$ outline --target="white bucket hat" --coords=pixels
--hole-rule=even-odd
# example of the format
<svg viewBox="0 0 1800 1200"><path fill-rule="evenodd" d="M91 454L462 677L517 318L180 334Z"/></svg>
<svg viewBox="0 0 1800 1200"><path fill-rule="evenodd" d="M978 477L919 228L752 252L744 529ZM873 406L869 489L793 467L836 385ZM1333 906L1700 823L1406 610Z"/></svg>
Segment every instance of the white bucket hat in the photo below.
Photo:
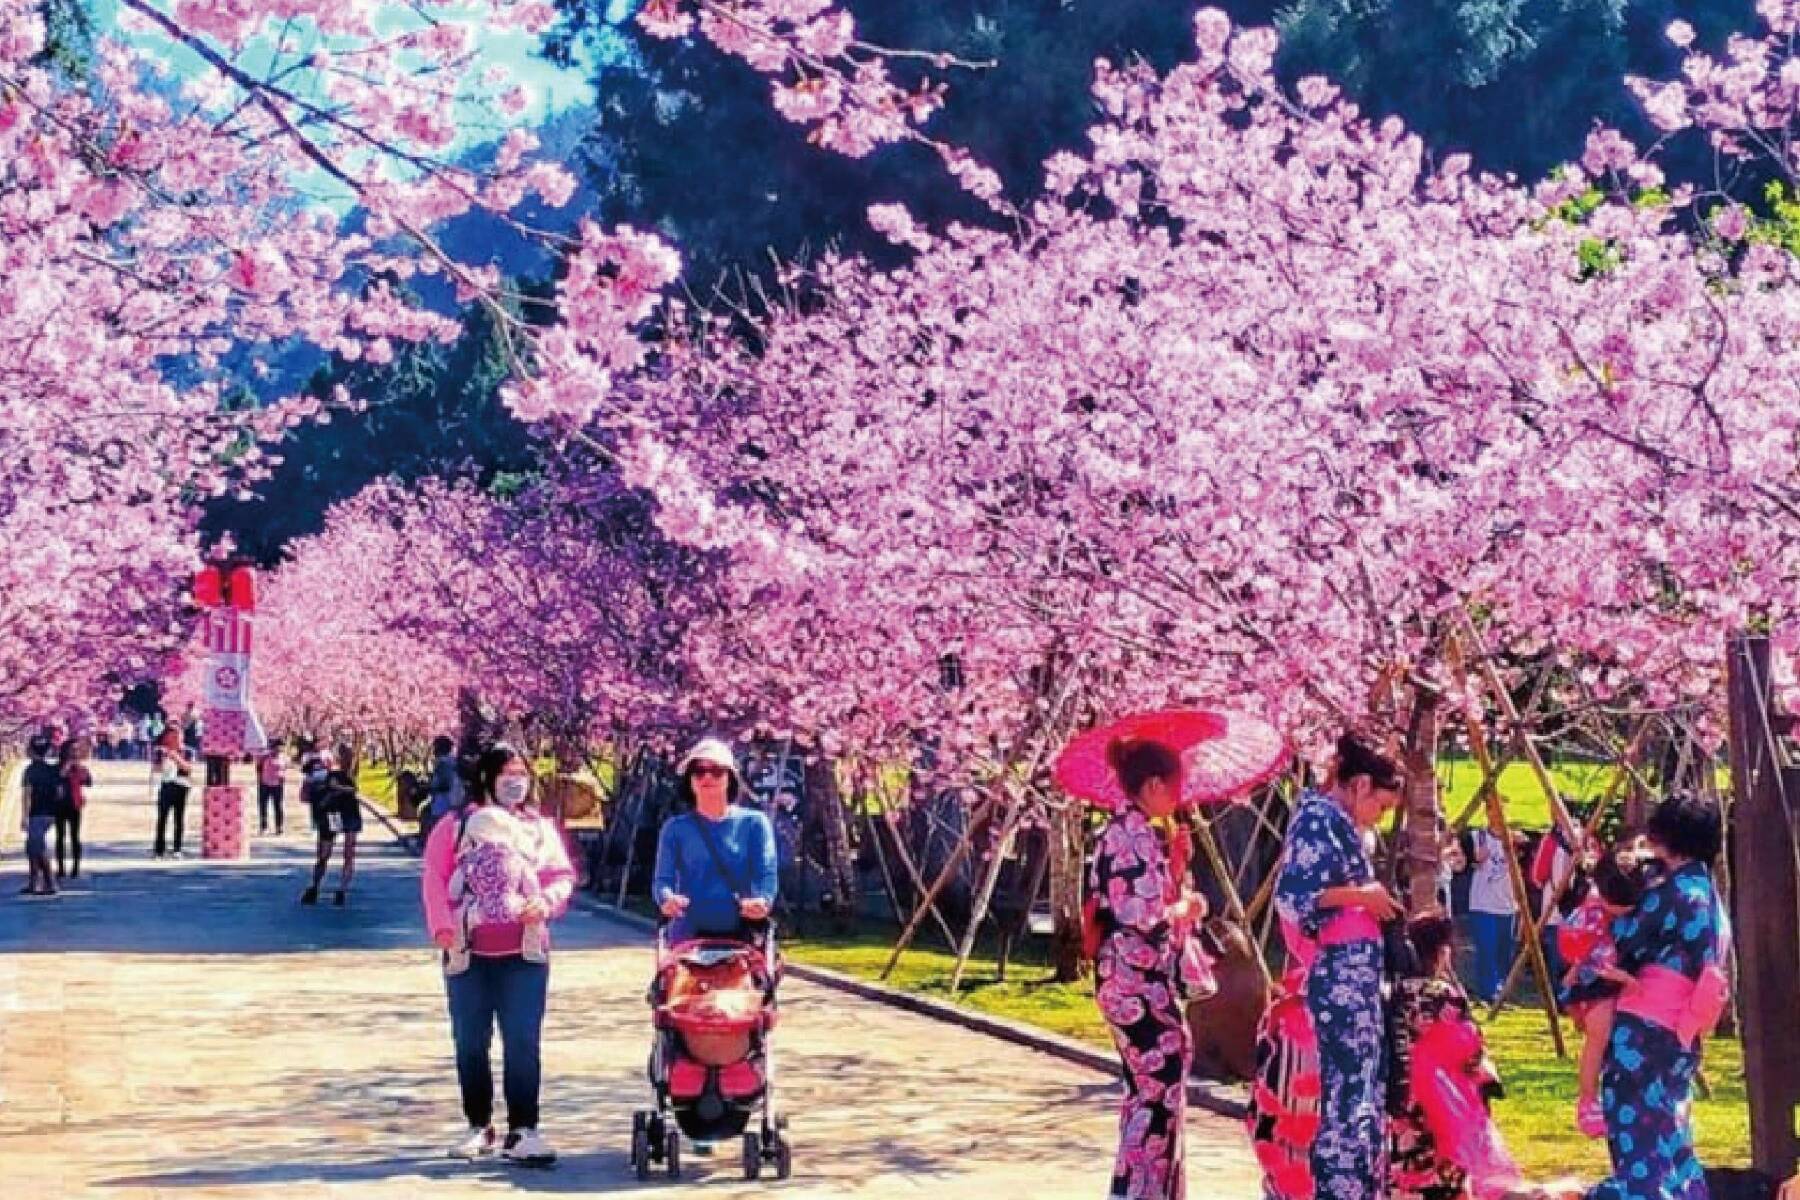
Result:
<svg viewBox="0 0 1800 1200"><path fill-rule="evenodd" d="M748 788L732 749L724 740L716 737L705 737L695 743L677 764L676 771L677 776L685 776L692 765L702 762L723 767L736 779L740 796L748 794Z"/></svg>

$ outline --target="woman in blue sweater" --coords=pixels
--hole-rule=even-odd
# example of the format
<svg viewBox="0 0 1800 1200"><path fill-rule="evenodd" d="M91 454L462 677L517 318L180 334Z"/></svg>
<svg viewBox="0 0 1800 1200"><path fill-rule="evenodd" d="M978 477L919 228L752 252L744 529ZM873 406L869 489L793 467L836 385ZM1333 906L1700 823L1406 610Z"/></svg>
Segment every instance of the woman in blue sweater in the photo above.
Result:
<svg viewBox="0 0 1800 1200"><path fill-rule="evenodd" d="M668 821L661 830L653 882L653 898L669 924L668 936L671 944L698 937L742 938L747 924L766 920L772 909L778 889L777 852L772 826L764 813L734 803L747 792L730 747L717 738L706 738L697 743L678 764L679 794L693 809Z"/></svg>

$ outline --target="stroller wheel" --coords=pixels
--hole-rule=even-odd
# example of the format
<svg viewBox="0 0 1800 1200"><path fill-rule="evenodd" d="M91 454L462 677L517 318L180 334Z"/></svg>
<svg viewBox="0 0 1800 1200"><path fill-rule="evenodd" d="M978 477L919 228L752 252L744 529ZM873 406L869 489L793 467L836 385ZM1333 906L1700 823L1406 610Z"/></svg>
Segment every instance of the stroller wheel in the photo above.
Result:
<svg viewBox="0 0 1800 1200"><path fill-rule="evenodd" d="M746 1180L755 1181L760 1178L763 1164L763 1145L760 1136L755 1132L746 1132L743 1137L743 1172Z"/></svg>
<svg viewBox="0 0 1800 1200"><path fill-rule="evenodd" d="M791 1145L785 1137L778 1137L774 1149L777 1179L786 1180L790 1178L792 1167L792 1150Z"/></svg>
<svg viewBox="0 0 1800 1200"><path fill-rule="evenodd" d="M667 1130L665 1144L665 1157L669 1179L679 1179L681 1174L680 1159L680 1135L679 1130L672 1128Z"/></svg>
<svg viewBox="0 0 1800 1200"><path fill-rule="evenodd" d="M640 1111L634 1114L631 1150L631 1161L634 1174L639 1181L646 1181L650 1178L651 1158L650 1140L648 1134L648 1115Z"/></svg>

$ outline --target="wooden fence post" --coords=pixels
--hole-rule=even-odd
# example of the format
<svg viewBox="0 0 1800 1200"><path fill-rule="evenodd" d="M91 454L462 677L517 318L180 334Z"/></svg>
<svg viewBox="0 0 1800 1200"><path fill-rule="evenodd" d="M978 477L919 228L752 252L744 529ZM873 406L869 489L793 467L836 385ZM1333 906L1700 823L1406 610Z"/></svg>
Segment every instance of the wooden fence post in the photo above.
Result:
<svg viewBox="0 0 1800 1200"><path fill-rule="evenodd" d="M1800 1100L1800 1024L1794 1009L1796 989L1800 987L1800 899L1796 879L1796 830L1792 805L1800 798L1800 781L1790 769L1784 777L1770 711L1770 647L1766 636L1736 636L1728 645L1729 745L1734 797L1731 825L1734 913L1753 1162L1780 1180L1793 1173L1796 1163L1795 1109Z"/></svg>

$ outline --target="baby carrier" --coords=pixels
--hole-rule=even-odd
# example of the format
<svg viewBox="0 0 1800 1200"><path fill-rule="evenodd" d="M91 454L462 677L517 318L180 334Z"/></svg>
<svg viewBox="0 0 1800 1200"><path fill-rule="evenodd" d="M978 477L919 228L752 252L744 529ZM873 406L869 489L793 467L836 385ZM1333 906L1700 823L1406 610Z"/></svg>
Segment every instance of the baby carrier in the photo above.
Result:
<svg viewBox="0 0 1800 1200"><path fill-rule="evenodd" d="M455 975L469 968L473 933L478 924L520 921L521 902L541 895L534 864L536 856L526 855L517 838L511 846L472 838L471 824L496 818L517 824L521 838L528 828L541 838L542 829L527 825L498 810L470 808L458 819L453 869L447 884L448 898L456 911L455 940L445 956L445 973ZM524 925L520 954L528 961L543 962L548 960L548 940L544 924Z"/></svg>

